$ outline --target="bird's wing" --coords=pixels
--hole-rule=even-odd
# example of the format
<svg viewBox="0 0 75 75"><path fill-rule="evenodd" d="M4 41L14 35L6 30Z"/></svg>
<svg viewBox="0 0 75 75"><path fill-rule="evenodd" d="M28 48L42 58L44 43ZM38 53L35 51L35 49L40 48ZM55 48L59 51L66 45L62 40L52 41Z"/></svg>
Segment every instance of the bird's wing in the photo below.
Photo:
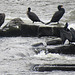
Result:
<svg viewBox="0 0 75 75"><path fill-rule="evenodd" d="M72 32L73 39L75 39L75 30L72 28L70 28L71 34Z"/></svg>
<svg viewBox="0 0 75 75"><path fill-rule="evenodd" d="M53 22L58 21L59 21L63 15L63 12L62 11L58 11L56 12L55 12L51 20L51 21L55 21Z"/></svg>
<svg viewBox="0 0 75 75"><path fill-rule="evenodd" d="M32 20L39 20L38 16L34 13L32 12L28 12L28 17Z"/></svg>

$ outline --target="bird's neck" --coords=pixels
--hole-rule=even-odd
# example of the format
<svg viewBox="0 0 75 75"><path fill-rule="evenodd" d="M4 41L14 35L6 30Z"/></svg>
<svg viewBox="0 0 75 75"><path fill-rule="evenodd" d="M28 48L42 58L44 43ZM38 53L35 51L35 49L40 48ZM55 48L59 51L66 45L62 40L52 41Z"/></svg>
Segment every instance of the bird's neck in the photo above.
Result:
<svg viewBox="0 0 75 75"><path fill-rule="evenodd" d="M26 11L29 12L30 12L30 10Z"/></svg>
<svg viewBox="0 0 75 75"><path fill-rule="evenodd" d="M62 8L58 11L63 11L61 12L65 13L65 9L63 8Z"/></svg>

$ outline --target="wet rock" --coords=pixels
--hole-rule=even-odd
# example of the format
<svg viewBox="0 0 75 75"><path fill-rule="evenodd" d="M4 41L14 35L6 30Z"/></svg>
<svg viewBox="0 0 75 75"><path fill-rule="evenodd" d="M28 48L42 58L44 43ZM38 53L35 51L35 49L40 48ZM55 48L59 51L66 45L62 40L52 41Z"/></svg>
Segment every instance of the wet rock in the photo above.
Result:
<svg viewBox="0 0 75 75"><path fill-rule="evenodd" d="M0 30L0 37L4 37L5 35L5 31Z"/></svg>
<svg viewBox="0 0 75 75"><path fill-rule="evenodd" d="M33 49L36 54L41 53L39 52L44 51L46 54L51 53L66 54L75 54L75 45L73 44L64 45L60 44L62 45L53 45L45 46L34 48Z"/></svg>
<svg viewBox="0 0 75 75"><path fill-rule="evenodd" d="M60 32L59 32L61 28L62 30L63 26L63 25L59 27L59 26L54 27L56 26L43 26L37 25L39 26L35 25L27 24L23 22L20 18L15 18L13 19L5 25L1 31L0 32L2 37L2 35L5 36L17 36L30 37L37 37L50 36L58 36L56 37L60 36ZM3 33L2 34L2 32L3 32Z"/></svg>
<svg viewBox="0 0 75 75"><path fill-rule="evenodd" d="M39 53L43 50L41 48L45 47L43 46L45 45L41 42L39 43L34 44L33 43L32 48L37 55Z"/></svg>
<svg viewBox="0 0 75 75"><path fill-rule="evenodd" d="M8 37L16 37L21 35L21 30L19 28L11 27L9 29L5 31L5 36Z"/></svg>
<svg viewBox="0 0 75 75"><path fill-rule="evenodd" d="M21 35L21 31L20 28L22 23L24 23L20 18L17 18L13 19L4 26L0 33L2 34L0 35L1 37L2 35L6 37L10 37L14 36L12 37L20 36ZM2 32L3 32L4 33L2 33Z"/></svg>
<svg viewBox="0 0 75 75"><path fill-rule="evenodd" d="M41 26L43 27L39 27L39 36L55 36L59 37L60 35L60 30L64 28L62 27L53 27L55 26L52 27L48 26L50 27L45 27Z"/></svg>
<svg viewBox="0 0 75 75"><path fill-rule="evenodd" d="M46 64L42 65L38 64L36 65L34 65L32 69L34 71L38 71L42 72L47 71L59 70L66 71L75 71L75 64L48 64L44 65Z"/></svg>
<svg viewBox="0 0 75 75"><path fill-rule="evenodd" d="M53 35L52 30L52 28L50 27L40 27L39 30L39 34L40 38L42 36L49 36Z"/></svg>
<svg viewBox="0 0 75 75"><path fill-rule="evenodd" d="M73 44L69 44L71 45L63 45L59 46L61 45L57 46L56 46L52 48L47 48L48 53L53 53L66 54L75 54L75 45Z"/></svg>
<svg viewBox="0 0 75 75"><path fill-rule="evenodd" d="M0 30L0 37L16 37L21 35L21 33L20 29L13 27L11 27L5 30Z"/></svg>
<svg viewBox="0 0 75 75"><path fill-rule="evenodd" d="M47 41L47 45L57 45L62 44L62 40L60 39L53 39L49 41Z"/></svg>
<svg viewBox="0 0 75 75"><path fill-rule="evenodd" d="M5 14L4 13L0 13L0 26L4 23L5 19Z"/></svg>
<svg viewBox="0 0 75 75"><path fill-rule="evenodd" d="M3 28L4 30L4 28L8 28L13 27L20 28L21 26L24 22L19 18L15 18L13 19L6 24Z"/></svg>
<svg viewBox="0 0 75 75"><path fill-rule="evenodd" d="M37 43L32 45L33 47L44 46L42 42L41 43Z"/></svg>
<svg viewBox="0 0 75 75"><path fill-rule="evenodd" d="M36 36L40 37L47 36L58 36L56 37L60 36L60 29L64 28L62 27L53 27L47 26L49 27L44 26L30 25L26 24L22 24L21 27L22 36L26 36L30 37L31 36L36 37Z"/></svg>
<svg viewBox="0 0 75 75"><path fill-rule="evenodd" d="M33 25L22 24L21 27L21 36L26 37L34 37L38 36L39 26Z"/></svg>

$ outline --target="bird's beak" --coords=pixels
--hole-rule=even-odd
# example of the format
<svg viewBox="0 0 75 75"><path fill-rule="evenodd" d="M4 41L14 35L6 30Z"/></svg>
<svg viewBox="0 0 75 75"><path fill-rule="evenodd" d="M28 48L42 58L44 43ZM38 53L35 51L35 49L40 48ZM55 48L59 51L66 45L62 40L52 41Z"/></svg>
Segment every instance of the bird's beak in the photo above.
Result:
<svg viewBox="0 0 75 75"><path fill-rule="evenodd" d="M60 7L63 8L63 5Z"/></svg>

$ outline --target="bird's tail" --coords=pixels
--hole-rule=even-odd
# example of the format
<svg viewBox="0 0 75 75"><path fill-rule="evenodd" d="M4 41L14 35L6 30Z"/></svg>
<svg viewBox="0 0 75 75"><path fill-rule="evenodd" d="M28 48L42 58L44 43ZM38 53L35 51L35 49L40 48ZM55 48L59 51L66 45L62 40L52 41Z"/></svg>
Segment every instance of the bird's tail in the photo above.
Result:
<svg viewBox="0 0 75 75"><path fill-rule="evenodd" d="M51 23L51 21L47 23L44 24L47 25Z"/></svg>
<svg viewBox="0 0 75 75"><path fill-rule="evenodd" d="M39 21L43 24L46 24L42 21Z"/></svg>

